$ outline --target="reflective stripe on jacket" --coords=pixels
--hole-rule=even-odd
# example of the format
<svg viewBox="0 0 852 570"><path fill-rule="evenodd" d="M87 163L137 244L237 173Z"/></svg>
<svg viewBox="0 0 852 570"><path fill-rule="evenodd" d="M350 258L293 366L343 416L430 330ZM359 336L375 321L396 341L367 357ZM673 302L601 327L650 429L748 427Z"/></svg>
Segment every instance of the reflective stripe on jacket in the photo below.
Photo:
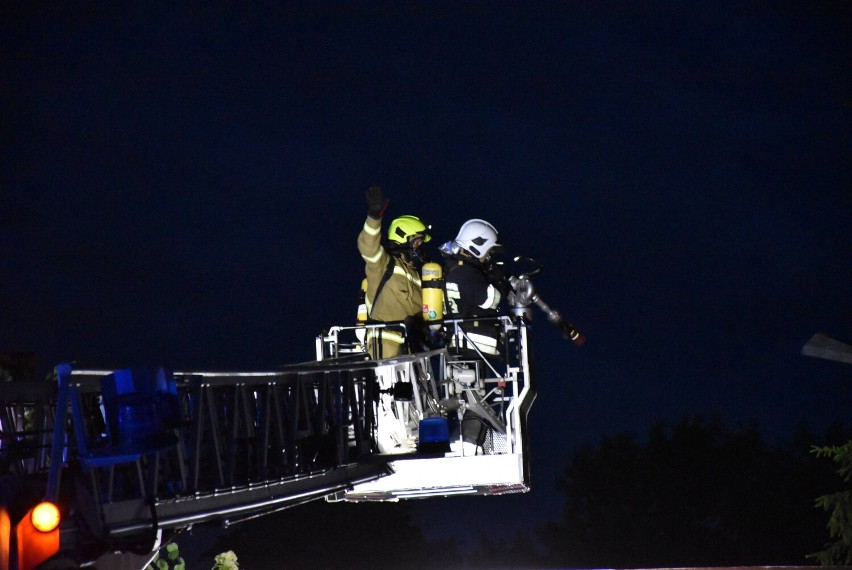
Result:
<svg viewBox="0 0 852 570"><path fill-rule="evenodd" d="M367 343L371 343L373 339L377 339L380 341L386 341L402 345L405 341L404 337L401 333L386 329L377 329L379 330L369 329L366 336Z"/></svg>

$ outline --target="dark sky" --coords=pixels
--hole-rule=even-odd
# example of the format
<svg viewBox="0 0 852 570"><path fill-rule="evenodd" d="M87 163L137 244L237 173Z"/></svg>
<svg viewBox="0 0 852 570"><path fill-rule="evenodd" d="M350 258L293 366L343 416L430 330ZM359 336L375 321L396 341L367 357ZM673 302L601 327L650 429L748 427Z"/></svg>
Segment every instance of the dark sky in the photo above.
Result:
<svg viewBox="0 0 852 570"><path fill-rule="evenodd" d="M849 366L800 355L802 345L817 331L852 342L852 20L841 2L589 2L536 4L495 2L309 3L311 8L213 8L167 2L117 7L5 2L0 9L0 137L0 350L35 350L41 375L64 359L86 366L120 366L157 361L178 369L265 369L313 358L313 338L324 326L352 323L363 266L354 243L366 212L363 190L379 183L391 200L388 215L417 214L432 222L437 243L451 239L466 218L481 217L496 225L509 253L533 256L545 265L537 290L589 337L585 348L571 346L540 315L533 330L541 393L532 411L534 492L521 497L436 500L421 508L436 515L461 508L511 519L531 512L542 520L559 512L552 480L575 446L629 429L642 436L652 421L702 413L733 424L755 422L764 433L782 438L804 423L818 430L833 420L847 421L852 392Z"/></svg>

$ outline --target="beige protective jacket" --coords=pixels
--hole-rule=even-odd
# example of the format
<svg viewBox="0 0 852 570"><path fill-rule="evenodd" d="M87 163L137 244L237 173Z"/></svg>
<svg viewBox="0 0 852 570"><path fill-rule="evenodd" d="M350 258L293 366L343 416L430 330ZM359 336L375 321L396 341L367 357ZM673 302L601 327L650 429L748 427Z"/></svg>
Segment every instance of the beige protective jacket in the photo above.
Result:
<svg viewBox="0 0 852 570"><path fill-rule="evenodd" d="M417 269L402 256L395 256L393 272L385 284L377 301L375 297L376 291L390 261L391 257L381 244L381 219L375 219L368 216L358 237L358 249L365 262L365 272L367 279L366 299L369 318L380 321L400 321L409 316L422 314L421 280Z"/></svg>

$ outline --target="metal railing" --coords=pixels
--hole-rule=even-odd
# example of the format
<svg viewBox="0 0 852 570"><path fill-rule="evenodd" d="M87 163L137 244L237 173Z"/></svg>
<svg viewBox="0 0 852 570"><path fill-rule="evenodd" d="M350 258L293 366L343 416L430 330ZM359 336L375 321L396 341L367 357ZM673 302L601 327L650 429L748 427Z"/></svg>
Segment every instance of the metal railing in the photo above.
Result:
<svg viewBox="0 0 852 570"><path fill-rule="evenodd" d="M515 456L522 470L512 485L462 484L466 475L460 474L458 484L441 475L441 482L429 481L430 474L417 481L407 478L402 484L418 488L384 488L383 492L369 494L373 498L387 499L463 493L496 494L511 487L514 491L526 490L529 477L527 450L527 416L536 394L534 380L530 374L526 321L519 316L504 315L490 318L445 320L434 324L432 329L414 339L407 353L376 361L376 372L380 395L377 405L379 432L377 439L380 453L399 460L393 466L399 472L399 461L423 452L421 426L423 421L432 418L446 418L449 435L449 448L432 462L439 466L443 460L488 456ZM392 326L407 332L405 323L384 323L359 326L335 326L317 337L317 359L364 357L367 352L366 340L379 338L383 327ZM484 354L468 333L475 327L491 327L499 338L499 355ZM449 471L467 468L476 462L459 464L448 461L442 469ZM359 495L356 491L337 498L366 497L367 493Z"/></svg>

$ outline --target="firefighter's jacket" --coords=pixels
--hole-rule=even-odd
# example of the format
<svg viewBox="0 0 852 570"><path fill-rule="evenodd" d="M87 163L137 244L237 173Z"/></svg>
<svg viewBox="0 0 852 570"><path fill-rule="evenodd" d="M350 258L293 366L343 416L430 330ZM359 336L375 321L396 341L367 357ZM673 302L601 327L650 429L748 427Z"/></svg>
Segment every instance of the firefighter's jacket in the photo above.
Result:
<svg viewBox="0 0 852 570"><path fill-rule="evenodd" d="M498 309L501 299L501 293L488 277L484 268L476 262L452 257L447 263L445 277L448 305L451 317L468 319L480 317L494 317L499 314ZM468 340L474 343L484 354L498 354L500 333L494 321L475 321L471 324L466 324L462 328L467 334L467 338L457 340L455 345L464 347Z"/></svg>
<svg viewBox="0 0 852 570"><path fill-rule="evenodd" d="M382 288L378 299L374 296L391 260L391 256L381 244L381 219L375 219L368 216L358 237L358 249L365 262L365 270L367 281L366 300L369 318L380 321L401 321L409 316L422 315L421 279L417 268L402 255L394 256L393 271Z"/></svg>

